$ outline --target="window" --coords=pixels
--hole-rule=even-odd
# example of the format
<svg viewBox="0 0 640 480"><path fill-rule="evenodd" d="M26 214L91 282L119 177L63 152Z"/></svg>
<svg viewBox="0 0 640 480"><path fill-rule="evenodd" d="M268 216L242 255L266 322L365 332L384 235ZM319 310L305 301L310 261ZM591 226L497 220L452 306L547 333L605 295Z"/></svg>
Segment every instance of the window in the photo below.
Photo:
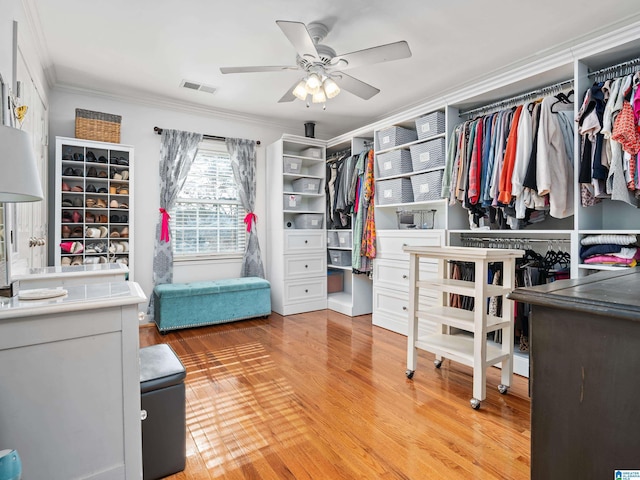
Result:
<svg viewBox="0 0 640 480"><path fill-rule="evenodd" d="M182 189L171 214L173 248L176 256L243 254L245 246L245 229L244 220L245 212L240 202L228 152L223 144L207 142L201 144Z"/></svg>

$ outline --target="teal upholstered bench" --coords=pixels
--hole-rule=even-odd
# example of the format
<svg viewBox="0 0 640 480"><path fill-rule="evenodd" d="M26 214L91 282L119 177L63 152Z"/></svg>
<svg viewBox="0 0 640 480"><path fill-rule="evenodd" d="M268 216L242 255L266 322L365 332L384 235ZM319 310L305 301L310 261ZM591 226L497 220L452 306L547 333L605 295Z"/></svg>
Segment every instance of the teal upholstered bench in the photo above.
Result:
<svg viewBox="0 0 640 480"><path fill-rule="evenodd" d="M270 285L268 281L257 277L240 278L180 284L165 284L157 285L154 289L154 320L159 331L164 332L176 329L224 323L238 320L271 315Z"/></svg>

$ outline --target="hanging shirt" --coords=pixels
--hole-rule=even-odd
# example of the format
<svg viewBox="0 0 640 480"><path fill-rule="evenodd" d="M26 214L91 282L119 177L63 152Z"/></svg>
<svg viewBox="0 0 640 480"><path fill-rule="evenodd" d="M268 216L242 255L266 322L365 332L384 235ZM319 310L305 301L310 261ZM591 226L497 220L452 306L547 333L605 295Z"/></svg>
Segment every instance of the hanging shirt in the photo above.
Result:
<svg viewBox="0 0 640 480"><path fill-rule="evenodd" d="M524 106L520 105L515 110L507 143L502 170L500 178L498 202L506 205L510 203L512 195L511 191L512 187L512 178L515 161L516 151L518 139L518 126L520 117Z"/></svg>

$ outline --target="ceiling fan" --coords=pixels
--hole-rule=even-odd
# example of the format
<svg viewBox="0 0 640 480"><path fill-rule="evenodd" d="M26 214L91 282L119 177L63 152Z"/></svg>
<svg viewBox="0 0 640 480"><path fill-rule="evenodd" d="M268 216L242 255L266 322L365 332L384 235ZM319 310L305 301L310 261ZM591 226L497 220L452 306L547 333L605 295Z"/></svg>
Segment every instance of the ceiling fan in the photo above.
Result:
<svg viewBox="0 0 640 480"><path fill-rule="evenodd" d="M365 100L369 99L378 94L380 90L343 72L348 69L378 63L411 57L411 52L406 40L339 55L330 47L320 43L330 31L326 25L316 22L306 24L299 22L278 20L276 22L296 50L296 66L267 66L223 67L219 70L224 74L301 70L305 72L305 77L294 84L278 102L290 102L298 98L305 101L310 94L313 103L324 103L327 98L333 98L343 89Z"/></svg>

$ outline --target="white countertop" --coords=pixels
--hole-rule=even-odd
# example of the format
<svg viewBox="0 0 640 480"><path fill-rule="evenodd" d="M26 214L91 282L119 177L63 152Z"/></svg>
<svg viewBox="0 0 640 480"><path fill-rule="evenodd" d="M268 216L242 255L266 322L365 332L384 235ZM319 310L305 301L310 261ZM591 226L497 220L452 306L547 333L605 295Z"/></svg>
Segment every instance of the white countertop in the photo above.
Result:
<svg viewBox="0 0 640 480"><path fill-rule="evenodd" d="M64 296L41 300L21 300L17 297L7 298L0 297L0 320L39 315L122 306L146 302L147 298L138 284L134 282L121 281L109 283L97 283L63 287L68 292ZM26 292L25 288L21 292Z"/></svg>
<svg viewBox="0 0 640 480"><path fill-rule="evenodd" d="M107 273L121 272L125 274L129 271L128 266L120 263L106 263L102 264L92 264L68 266L54 266L38 268L32 268L22 273L12 275L12 280L31 280L41 278L49 278L83 276L98 276Z"/></svg>

